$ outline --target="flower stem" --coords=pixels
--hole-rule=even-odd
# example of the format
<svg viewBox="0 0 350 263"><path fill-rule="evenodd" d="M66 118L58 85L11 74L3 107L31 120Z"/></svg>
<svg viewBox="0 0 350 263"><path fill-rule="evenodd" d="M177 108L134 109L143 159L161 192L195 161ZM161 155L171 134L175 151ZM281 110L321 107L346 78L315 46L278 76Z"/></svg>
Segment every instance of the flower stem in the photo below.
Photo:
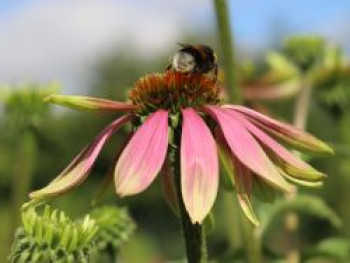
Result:
<svg viewBox="0 0 350 263"><path fill-rule="evenodd" d="M242 100L241 94L236 84L235 64L235 60L233 46L233 41L232 30L230 25L230 21L227 2L226 0L213 0L214 4L217 21L217 27L219 39L219 44L221 47L221 56L223 64L224 80L229 101L239 104L243 101Z"/></svg>
<svg viewBox="0 0 350 263"><path fill-rule="evenodd" d="M294 126L300 129L305 130L307 122L309 109L310 102L312 91L312 85L309 84L305 76L301 76L301 87L300 91L296 100L294 111L294 118L293 122Z"/></svg>
<svg viewBox="0 0 350 263"><path fill-rule="evenodd" d="M9 244L12 244L13 239L15 230L20 223L20 208L27 198L27 194L30 188L31 181L35 166L37 151L37 145L36 140L32 132L26 129L19 137L19 143L16 150L16 156L17 164L14 171L12 183L11 202L12 209L11 214L11 222L9 234Z"/></svg>
<svg viewBox="0 0 350 263"><path fill-rule="evenodd" d="M247 262L254 263L262 263L263 259L261 247L261 240L259 240L259 236L257 235L257 231L258 229L251 224L243 214L244 213L240 213L241 219L242 230L243 234L245 251L246 251L246 258Z"/></svg>
<svg viewBox="0 0 350 263"><path fill-rule="evenodd" d="M217 21L217 25L223 65L224 77L228 100L233 103L238 104L242 104L243 100L240 90L236 82L235 60L234 51L234 44L232 31L228 9L228 5L226 0L213 0ZM246 244L245 248L248 261L256 263L262 262L262 255L258 238L254 233L253 227L247 224L251 224L243 220L237 211L234 213L226 213L227 217L228 230L229 239L234 249L238 249L242 244L243 240ZM230 211L234 206L238 211L239 207L236 202L232 202L235 197L231 194L230 198L224 198L225 206L230 208ZM234 225L235 229L232 229Z"/></svg>
<svg viewBox="0 0 350 263"><path fill-rule="evenodd" d="M217 24L217 28L219 40L219 45L221 48L221 56L223 64L224 78L227 95L227 100L237 104L241 104L241 98L239 90L237 88L235 80L235 69L233 43L233 39L228 10L226 0L213 0ZM240 228L241 222L237 211L239 208L234 199L233 193L229 193L223 200L224 211L234 211L225 213L227 228L227 238L232 249L239 249L242 245L242 238Z"/></svg>
<svg viewBox="0 0 350 263"><path fill-rule="evenodd" d="M308 82L307 78L304 73L300 77L301 84L301 88L296 100L294 110L294 117L293 122L294 126L300 129L305 130L307 123L310 103L312 91L312 86ZM297 233L299 226L299 219L298 215L294 212L290 211L286 215L284 219L284 225L287 232L289 236L289 247L286 256L286 262L291 263L296 263L300 262L300 255L298 245ZM285 198L293 200L297 194L297 189L296 189ZM300 154L297 151L296 154Z"/></svg>
<svg viewBox="0 0 350 263"><path fill-rule="evenodd" d="M170 158L172 159L173 172L176 191L179 210L179 214L182 226L182 230L185 242L186 251L188 263L207 263L207 252L205 236L204 229L203 225L197 223L193 225L183 202L181 187L180 159L180 153L179 148L172 147L170 154ZM175 129L175 145L180 146L180 129Z"/></svg>
<svg viewBox="0 0 350 263"><path fill-rule="evenodd" d="M235 80L235 69L233 43L233 39L228 10L226 0L213 0L217 24L217 28L219 40L219 44L221 47L221 55L223 64L224 78L227 94L228 101L234 102L237 104L241 104L241 98L239 90L237 88ZM224 196L223 204L226 217L227 237L231 247L234 249L239 249L242 245L242 238L239 226L240 222L239 214L235 211L239 209L238 204L234 200L235 197L230 193Z"/></svg>
<svg viewBox="0 0 350 263"><path fill-rule="evenodd" d="M240 209L239 205L232 192L226 192L223 196L223 209L225 212L225 226L227 230L226 232L228 241L229 244L232 249L237 250L241 249L243 246L242 231L243 233L241 226L241 217L239 213L237 213Z"/></svg>

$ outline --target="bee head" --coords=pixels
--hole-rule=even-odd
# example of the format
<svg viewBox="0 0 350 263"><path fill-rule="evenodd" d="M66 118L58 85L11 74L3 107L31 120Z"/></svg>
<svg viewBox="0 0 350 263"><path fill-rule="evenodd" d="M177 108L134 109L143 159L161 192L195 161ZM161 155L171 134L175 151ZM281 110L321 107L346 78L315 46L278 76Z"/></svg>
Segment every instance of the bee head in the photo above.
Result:
<svg viewBox="0 0 350 263"><path fill-rule="evenodd" d="M172 63L172 67L175 71L182 72L190 72L194 70L196 66L196 60L192 53L181 51L181 50L175 54L172 58L171 65Z"/></svg>
<svg viewBox="0 0 350 263"><path fill-rule="evenodd" d="M170 68L176 71L185 73L188 72L207 73L217 68L217 64L216 57L213 50L209 47L204 45L197 45L179 44L182 48L173 56L171 60L171 65L167 68Z"/></svg>

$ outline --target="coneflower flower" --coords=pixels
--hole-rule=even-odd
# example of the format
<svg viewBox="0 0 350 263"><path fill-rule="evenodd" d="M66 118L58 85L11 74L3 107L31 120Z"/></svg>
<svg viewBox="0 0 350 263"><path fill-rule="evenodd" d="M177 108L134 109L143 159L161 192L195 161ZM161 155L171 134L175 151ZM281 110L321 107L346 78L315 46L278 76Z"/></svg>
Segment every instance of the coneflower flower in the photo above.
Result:
<svg viewBox="0 0 350 263"><path fill-rule="evenodd" d="M212 208L217 195L219 184L219 152L225 165L230 171L231 178L238 196L239 203L247 216L254 224L258 223L251 204L251 199L255 182L261 186L265 184L284 192L292 191L291 182L309 186L320 185L325 176L294 155L280 144L279 140L299 149L317 152L333 152L329 146L309 134L242 106L222 104L220 87L215 81L202 74L168 71L164 73L147 75L136 82L129 95L130 103L117 102L101 99L76 96L50 95L47 101L73 108L99 111L126 112L126 114L108 125L72 162L60 175L44 188L30 194L31 198L42 198L58 195L82 183L86 178L103 146L111 136L115 132L125 123L131 122L134 127L132 135L122 152L116 164L114 174L116 193L121 197L135 195L147 189L164 167L170 147L175 143L180 152L181 190L184 205L193 224L197 223L201 224ZM172 140L171 130L177 130L180 135L177 141Z"/></svg>

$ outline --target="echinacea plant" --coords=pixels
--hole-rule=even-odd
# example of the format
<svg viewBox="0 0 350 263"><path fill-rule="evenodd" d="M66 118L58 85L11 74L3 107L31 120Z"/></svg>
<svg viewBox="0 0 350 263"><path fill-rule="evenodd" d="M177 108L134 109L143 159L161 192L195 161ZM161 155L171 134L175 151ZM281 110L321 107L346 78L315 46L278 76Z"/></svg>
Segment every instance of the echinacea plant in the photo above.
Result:
<svg viewBox="0 0 350 263"><path fill-rule="evenodd" d="M44 188L30 194L30 198L39 199L59 195L82 183L86 178L104 144L120 127L128 122L132 124L132 135L120 155L115 167L114 176L116 193L122 197L138 194L148 188L158 175L165 176L170 165L171 176L166 177L168 188L174 190L183 225L189 262L203 262L198 258L203 257L203 235L201 225L213 207L219 187L219 153L229 171L231 181L235 188L241 208L249 220L257 226L258 221L251 204L252 196L255 186L286 192L294 191L292 183L309 186L320 186L325 176L294 155L278 142L282 141L295 148L302 150L324 153L333 152L329 146L311 135L286 124L270 118L243 106L223 104L221 88L216 82L216 78L207 73L215 67L200 67L201 60L192 53L203 46L192 46L193 50L182 50L174 56L173 63L179 63L168 68L165 73L147 75L136 82L129 95L130 102L126 103L94 98L75 96L51 95L46 101L75 109L114 112L127 112L124 116L118 118L93 139L61 174ZM165 193L171 196L171 190Z"/></svg>
<svg viewBox="0 0 350 263"><path fill-rule="evenodd" d="M8 261L15 263L19 262L23 263L30 262L56 262L60 263L73 262L89 262L97 256L97 251L96 242L94 239L98 231L98 227L95 220L91 219L89 215L85 216L83 220L75 221L71 220L63 211L53 210L47 205L41 214L35 208L31 207L29 209L22 211L22 227L18 228Z"/></svg>
<svg viewBox="0 0 350 263"><path fill-rule="evenodd" d="M105 262L109 258L115 258L119 251L121 245L129 239L135 228L135 225L127 210L114 206L106 206L93 209L90 214L85 215L83 219L72 220L62 211L54 209L47 205L42 209L39 207L29 207L25 205L21 214L22 226L17 229L9 258L9 261L14 263L39 262L56 263L81 262Z"/></svg>

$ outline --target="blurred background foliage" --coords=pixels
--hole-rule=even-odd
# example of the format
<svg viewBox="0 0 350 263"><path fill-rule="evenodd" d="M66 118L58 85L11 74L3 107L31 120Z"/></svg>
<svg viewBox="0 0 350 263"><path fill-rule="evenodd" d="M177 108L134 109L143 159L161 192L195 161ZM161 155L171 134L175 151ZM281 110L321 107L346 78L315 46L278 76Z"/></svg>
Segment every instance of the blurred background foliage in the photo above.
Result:
<svg viewBox="0 0 350 263"><path fill-rule="evenodd" d="M278 262L288 246L288 239L280 221L286 211L293 210L299 214L301 222L298 237L303 262L350 262L350 211L349 207L350 193L350 64L341 46L331 45L324 39L303 36L307 43L301 44L294 39L284 40L275 38L274 49L255 56L249 55L238 46L237 75L239 87L243 92L246 104L258 110L288 122L293 122L293 109L297 94L302 88L299 75L306 72L313 89L307 130L331 144L337 153L334 157L311 157L309 160L313 166L329 175L322 189L301 189L301 194L293 202L280 200L274 203L259 205L263 228L256 234L261 238L263 254L268 262ZM26 193L31 189L37 189L47 184L103 127L118 116L105 114L80 113L44 104L42 98L48 94L60 92L59 84L55 83L33 83L17 86L2 86L0 90L1 109L0 114L1 139L0 156L0 244L0 259L2 263L8 254L14 235L14 228L19 225L19 207L26 199ZM121 200L115 197L112 181L108 190L94 205L110 204L127 205L137 227L136 231L120 249L120 256L126 263L178 261L183 255L182 239L178 221L162 196L160 181L156 182L143 194ZM148 73L163 71L168 63L168 57L178 48L174 44L167 53L157 57L138 59L133 53L132 47L112 52L107 56L101 56L95 65L87 91L89 95L123 101L127 99L128 90L138 78ZM52 201L52 205L65 211L68 217L79 218L91 211L91 203L98 195L103 179L109 169L115 154L126 136L126 130L121 130L104 149L87 182L62 198ZM238 242L239 246L233 248L227 236L228 232L240 231L226 221L227 207L221 205L228 194L220 190L214 209L215 225L208 239L210 256L218 262L244 262L244 239ZM215 36L208 34L195 34L185 37L183 42L202 43L215 46Z"/></svg>

